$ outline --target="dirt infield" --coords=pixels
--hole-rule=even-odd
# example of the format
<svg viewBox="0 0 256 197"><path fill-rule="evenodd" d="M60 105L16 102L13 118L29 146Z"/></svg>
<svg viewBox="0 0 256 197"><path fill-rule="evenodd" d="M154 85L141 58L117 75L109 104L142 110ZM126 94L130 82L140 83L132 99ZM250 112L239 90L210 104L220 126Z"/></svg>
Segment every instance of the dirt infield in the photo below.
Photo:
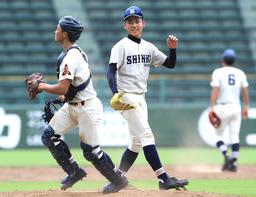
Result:
<svg viewBox="0 0 256 197"><path fill-rule="evenodd" d="M62 191L58 190L38 191L26 191L4 192L0 193L0 197L80 197L84 196L91 197L105 196L106 197L110 196L117 197L168 197L172 196L183 197L220 197L225 195L202 192L181 191L171 190L168 191L148 190L147 191L138 189L131 185L128 186L128 187L121 191L117 193L108 195L103 195L98 191ZM175 176L179 178L197 179L222 179L227 178L231 179L248 178L256 178L256 173L251 173L256 171L256 166L240 166L237 173L226 172L224 173L220 171L220 166L212 165L196 165L194 166L188 165L184 166L178 166L166 167L167 171L172 173L171 175ZM63 178L64 174L60 168L50 167L52 168L40 168L37 167L33 168L0 168L0 181L57 181ZM150 167L146 166L135 166L129 170L128 176L130 180L135 179L154 179L155 177ZM98 180L102 180L103 178L94 168L90 166L85 168L88 174L86 178L82 181Z"/></svg>
<svg viewBox="0 0 256 197"><path fill-rule="evenodd" d="M59 191L51 190L49 191L44 191L46 192L41 191L23 192L22 192L0 193L0 197L225 197L224 195L220 195L211 193L201 192L179 191L172 190L168 191L146 191L128 190L124 190L117 193L109 194L101 194L100 192L80 191L75 191L77 192L71 191Z"/></svg>

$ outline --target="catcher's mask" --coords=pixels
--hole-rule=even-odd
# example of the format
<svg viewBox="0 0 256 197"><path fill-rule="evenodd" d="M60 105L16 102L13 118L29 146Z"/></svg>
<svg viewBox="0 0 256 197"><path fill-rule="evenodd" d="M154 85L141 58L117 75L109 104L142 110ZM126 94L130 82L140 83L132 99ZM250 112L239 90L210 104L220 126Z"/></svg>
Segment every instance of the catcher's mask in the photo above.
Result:
<svg viewBox="0 0 256 197"><path fill-rule="evenodd" d="M80 20L75 17L71 16L65 16L61 18L58 23L60 26L63 32L67 32L70 40L72 42L74 42L79 39L80 36L84 29L84 26Z"/></svg>
<svg viewBox="0 0 256 197"><path fill-rule="evenodd" d="M43 119L45 123L49 123L52 118L54 115L58 110L65 102L66 101L62 101L58 98L54 98L56 99L47 99L45 102L44 110L44 114L42 115L42 119Z"/></svg>

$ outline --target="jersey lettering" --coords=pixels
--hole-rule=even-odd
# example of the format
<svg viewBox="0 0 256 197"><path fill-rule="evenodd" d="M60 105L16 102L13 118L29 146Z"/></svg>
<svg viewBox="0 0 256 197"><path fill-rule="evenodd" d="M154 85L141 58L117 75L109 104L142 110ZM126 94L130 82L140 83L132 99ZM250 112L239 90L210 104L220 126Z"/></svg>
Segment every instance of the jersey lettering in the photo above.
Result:
<svg viewBox="0 0 256 197"><path fill-rule="evenodd" d="M140 54L138 55L133 55L127 56L127 60L126 64L129 65L127 64L140 63L150 63L151 59L151 56L149 55L144 54Z"/></svg>

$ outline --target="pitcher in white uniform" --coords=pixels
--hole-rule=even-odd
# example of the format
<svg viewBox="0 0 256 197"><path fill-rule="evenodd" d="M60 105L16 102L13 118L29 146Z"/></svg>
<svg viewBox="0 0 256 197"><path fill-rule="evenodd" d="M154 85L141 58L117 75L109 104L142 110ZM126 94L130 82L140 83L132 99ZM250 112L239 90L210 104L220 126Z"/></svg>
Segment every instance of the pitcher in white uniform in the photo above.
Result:
<svg viewBox="0 0 256 197"><path fill-rule="evenodd" d="M128 123L130 138L130 143L128 147L124 152L118 169L124 174L128 172L129 169L136 159L142 148L146 159L153 170L159 182L159 189L165 190L182 187L188 184L188 179L178 179L168 175L161 163L157 150L153 133L148 122L148 111L145 98L145 94L147 91L147 82L151 65L158 67L162 65L170 69L175 67L176 61L176 48L179 40L173 35L169 35L167 39L167 47L170 49L169 56L167 56L159 50L156 46L142 38L142 32L145 25L144 17L141 9L135 5L126 9L124 13L124 21L123 25L128 34L128 35L115 44L112 49L109 62L107 78L113 94L120 92L125 93L122 97L123 101L136 107L133 109L121 112L121 113Z"/></svg>
<svg viewBox="0 0 256 197"><path fill-rule="evenodd" d="M217 139L216 146L220 150L224 157L224 163L222 167L222 171L228 171L237 172L237 160L239 155L240 143L239 137L241 122L241 113L245 119L248 117L249 100L248 89L248 83L247 78L244 72L241 69L233 67L236 59L236 52L232 49L228 49L224 51L222 59L222 67L217 69L213 71L212 75L211 86L212 88L210 102L210 108L209 113L214 111L221 121L220 127L216 128ZM224 141L223 136L224 130L228 128L230 136L232 154L228 155L227 145ZM240 97L241 93L243 98L243 107L241 110Z"/></svg>
<svg viewBox="0 0 256 197"><path fill-rule="evenodd" d="M93 87L91 75L89 68L88 59L86 55L79 46L75 43L79 38L84 28L83 24L76 18L72 16L65 16L59 20L55 32L55 41L59 43L63 47L63 51L59 56L56 67L57 71L58 83L53 85L44 83L39 84L39 91L45 91L54 94L61 95L65 95L65 105L57 111L47 126L45 126L42 136L42 142L49 150L54 158L67 174L67 175L61 182L61 189L64 190L68 188L86 176L86 172L79 166L72 156L68 146L60 137L71 130L72 128L79 127L80 144L85 158L86 159L91 162L98 171L110 181L113 187L112 192L117 192L128 184L126 177L122 176L114 170L115 166L109 156L101 150L98 140L98 136L101 129L101 123L103 111L102 103L98 98L96 92ZM103 191L105 193L109 192Z"/></svg>

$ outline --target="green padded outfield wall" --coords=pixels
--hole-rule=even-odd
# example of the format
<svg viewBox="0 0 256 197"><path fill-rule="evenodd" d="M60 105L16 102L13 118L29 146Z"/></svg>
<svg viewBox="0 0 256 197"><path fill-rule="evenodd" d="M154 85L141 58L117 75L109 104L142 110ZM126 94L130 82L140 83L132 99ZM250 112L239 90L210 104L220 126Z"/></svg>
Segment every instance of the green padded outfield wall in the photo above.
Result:
<svg viewBox="0 0 256 197"><path fill-rule="evenodd" d="M216 135L214 129L209 122L208 117L208 110L206 107L205 109L198 107L187 107L189 108L159 109L153 109L149 110L150 116L150 124L155 134L157 144L163 146L180 146L182 147L187 146L189 147L206 145L215 146ZM256 112L254 108L250 110L250 118L242 121L240 135L241 145L245 145L256 146ZM227 129L224 133L224 138L227 143L230 143L229 133Z"/></svg>
<svg viewBox="0 0 256 197"><path fill-rule="evenodd" d="M180 107L170 108L165 106L163 107L155 107L149 109L149 121L156 138L156 144L159 146L178 146L182 147L209 146L214 146L215 133L207 118L207 109L200 107ZM14 105L10 106L0 106L0 148L4 149L42 147L41 138L42 131L45 124L41 118L43 111L41 110L43 106L33 105L29 106ZM126 146L129 142L127 127L127 123L119 113L105 107L102 125L102 129L99 134L100 138L100 144L103 146ZM240 132L241 145L254 146L256 145L256 114L254 108L250 110L250 119L242 121L241 134ZM79 147L79 139L77 130L73 129L69 134L65 135L65 139L71 147ZM225 140L229 141L228 132L225 131Z"/></svg>

